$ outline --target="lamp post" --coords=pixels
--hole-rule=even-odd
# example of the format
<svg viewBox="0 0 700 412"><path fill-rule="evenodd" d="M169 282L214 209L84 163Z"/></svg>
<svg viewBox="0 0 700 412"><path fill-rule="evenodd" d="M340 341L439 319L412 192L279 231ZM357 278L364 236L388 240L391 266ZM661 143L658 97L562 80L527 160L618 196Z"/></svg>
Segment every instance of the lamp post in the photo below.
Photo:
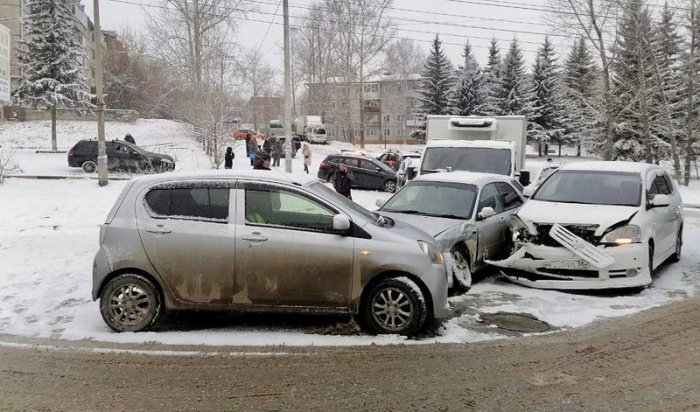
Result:
<svg viewBox="0 0 700 412"><path fill-rule="evenodd" d="M99 0L93 0L94 24L94 37L93 42L95 49L95 59L94 63L95 71L96 109L98 145L98 155L97 159L98 171L98 182L99 186L106 186L108 183L108 178L106 148L105 138L104 121L103 81L103 56L101 44L102 40L99 11Z"/></svg>
<svg viewBox="0 0 700 412"><path fill-rule="evenodd" d="M291 101L290 97L291 93L290 84L290 49L289 26L288 0L283 0L283 19L284 23L283 27L284 33L284 111L285 118L284 123L284 133L286 137L285 144L285 170L288 174L292 172L292 155L293 139L291 135Z"/></svg>

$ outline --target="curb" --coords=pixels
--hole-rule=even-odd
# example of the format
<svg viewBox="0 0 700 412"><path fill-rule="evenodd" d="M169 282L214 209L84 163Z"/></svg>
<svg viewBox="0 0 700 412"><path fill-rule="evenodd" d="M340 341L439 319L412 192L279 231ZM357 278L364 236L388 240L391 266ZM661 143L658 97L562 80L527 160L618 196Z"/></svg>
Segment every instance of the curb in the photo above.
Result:
<svg viewBox="0 0 700 412"><path fill-rule="evenodd" d="M35 153L48 154L63 153L67 153L67 151L63 150L45 150L39 149L35 151Z"/></svg>

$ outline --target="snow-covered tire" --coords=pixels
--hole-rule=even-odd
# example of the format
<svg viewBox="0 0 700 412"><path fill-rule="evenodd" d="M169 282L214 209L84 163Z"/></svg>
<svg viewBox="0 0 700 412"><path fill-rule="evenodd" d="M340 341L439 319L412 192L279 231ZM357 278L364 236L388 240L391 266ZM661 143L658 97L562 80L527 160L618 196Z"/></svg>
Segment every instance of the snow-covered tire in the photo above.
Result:
<svg viewBox="0 0 700 412"><path fill-rule="evenodd" d="M452 263L453 283L453 288L459 292L464 293L470 290L472 283L472 275L469 263L469 257L463 246L457 246L450 251Z"/></svg>
<svg viewBox="0 0 700 412"><path fill-rule="evenodd" d="M674 252L669 259L670 262L679 262L681 258L682 250L682 246L683 242L682 237L682 227L678 230Z"/></svg>
<svg viewBox="0 0 700 412"><path fill-rule="evenodd" d="M97 164L93 161L85 161L81 166L82 170L86 173L95 173L97 170Z"/></svg>
<svg viewBox="0 0 700 412"><path fill-rule="evenodd" d="M118 332L124 332L129 331L133 332L146 330L154 325L160 317L162 310L161 297L155 285L144 276L137 274L121 274L114 278L104 287L100 296L100 311L104 321L110 328Z"/></svg>
<svg viewBox="0 0 700 412"><path fill-rule="evenodd" d="M394 193L396 191L397 185L396 187L396 182L392 180L388 180L383 183L383 190L386 192L390 193Z"/></svg>
<svg viewBox="0 0 700 412"><path fill-rule="evenodd" d="M421 331L425 325L429 312L423 294L418 286L413 281L406 277L384 279L374 285L362 303L360 325L368 332L374 334L390 334L413 335Z"/></svg>

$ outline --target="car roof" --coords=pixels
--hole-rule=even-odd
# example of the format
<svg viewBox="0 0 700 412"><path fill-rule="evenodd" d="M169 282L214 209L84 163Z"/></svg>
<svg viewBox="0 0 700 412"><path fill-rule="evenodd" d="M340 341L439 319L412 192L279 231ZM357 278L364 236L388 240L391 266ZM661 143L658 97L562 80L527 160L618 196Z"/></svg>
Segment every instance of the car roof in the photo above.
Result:
<svg viewBox="0 0 700 412"><path fill-rule="evenodd" d="M478 185L482 185L487 183L499 181L500 182L510 182L510 177L502 175L483 173L460 171L456 171L452 172L443 172L423 174L414 179L413 181L429 181L440 182L461 183Z"/></svg>
<svg viewBox="0 0 700 412"><path fill-rule="evenodd" d="M149 186L153 184L195 180L204 180L219 181L237 179L251 179L275 183L302 185L309 182L319 180L315 177L303 177L293 176L276 169L270 170L259 170L252 169L241 171L219 170L212 170L188 172L167 173L142 176L132 179L135 185L144 186Z"/></svg>
<svg viewBox="0 0 700 412"><path fill-rule="evenodd" d="M613 172L644 173L651 170L663 170L660 166L641 162L613 161L591 161L566 164L558 169L563 170L596 171Z"/></svg>

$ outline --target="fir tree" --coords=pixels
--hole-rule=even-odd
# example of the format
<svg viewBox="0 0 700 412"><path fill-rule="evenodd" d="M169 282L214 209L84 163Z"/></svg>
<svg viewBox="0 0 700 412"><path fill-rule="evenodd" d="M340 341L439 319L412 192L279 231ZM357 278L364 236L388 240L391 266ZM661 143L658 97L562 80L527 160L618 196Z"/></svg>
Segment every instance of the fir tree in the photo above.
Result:
<svg viewBox="0 0 700 412"><path fill-rule="evenodd" d="M509 115L527 115L529 111L531 96L528 90L527 80L525 74L524 62L521 50L516 38L512 40L508 53L505 57L503 64L500 81L495 93L500 109L498 114Z"/></svg>
<svg viewBox="0 0 700 412"><path fill-rule="evenodd" d="M565 118L566 126L566 135L571 142L577 145L577 155L581 156L581 144L595 150L596 143L600 145L597 151L602 151L602 142L596 142L595 138L599 135L600 124L597 120L595 112L591 108L596 106L597 92L600 88L599 80L596 73L597 69L585 39L582 37L574 41L565 63L563 80L564 100L567 114Z"/></svg>
<svg viewBox="0 0 700 412"><path fill-rule="evenodd" d="M485 100L480 110L481 114L488 115L497 115L501 114L499 100L496 94L500 87L500 83L502 64L500 56L500 50L496 40L492 38L489 48L489 52L487 65L484 71L483 81L484 97Z"/></svg>
<svg viewBox="0 0 700 412"><path fill-rule="evenodd" d="M438 36L436 35L422 75L424 79L419 92L422 110L425 114L435 114L440 115L449 113L450 105L450 92L453 82L453 68L452 64L447 58L442 50L441 43Z"/></svg>
<svg viewBox="0 0 700 412"><path fill-rule="evenodd" d="M89 105L89 95L81 67L78 62L83 60L79 46L76 42L73 23L75 18L71 12L69 0L32 0L29 5L29 13L25 18L24 22L28 40L21 42L24 47L18 50L18 59L20 67L19 85L13 94L13 100L17 103L27 104L36 107L50 108L52 112L52 149L57 150L56 135L56 110L57 106L74 107L84 107Z"/></svg>
<svg viewBox="0 0 700 412"><path fill-rule="evenodd" d="M467 42L465 46L463 54L464 60L464 65L460 67L458 84L453 97L453 110L454 114L467 116L470 115L481 115L485 100L485 91L483 86L484 76L472 52L469 42Z"/></svg>
<svg viewBox="0 0 700 412"><path fill-rule="evenodd" d="M538 52L533 70L533 76L532 93L533 97L531 110L529 118L531 130L528 134L533 141L544 144L545 148L552 142L562 143L564 132L563 122L564 110L559 84L559 71L553 49L548 37L545 37L545 42Z"/></svg>

